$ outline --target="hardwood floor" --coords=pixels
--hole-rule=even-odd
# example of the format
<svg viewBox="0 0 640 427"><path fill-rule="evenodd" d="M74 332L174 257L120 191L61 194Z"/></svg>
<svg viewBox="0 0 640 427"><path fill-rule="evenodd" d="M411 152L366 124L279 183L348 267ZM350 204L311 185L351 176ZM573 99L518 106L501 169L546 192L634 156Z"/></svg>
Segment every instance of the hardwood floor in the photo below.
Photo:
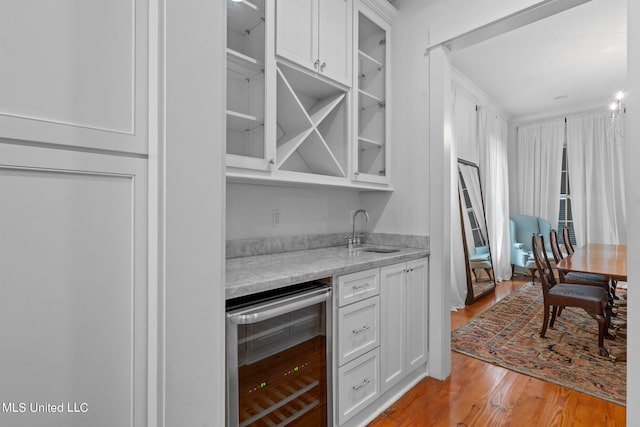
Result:
<svg viewBox="0 0 640 427"><path fill-rule="evenodd" d="M471 426L475 427L492 426L544 427L555 426L590 426L614 427L625 426L626 407L621 406L518 373L458 353L452 352L452 375L443 382L427 377L371 423L371 427L394 426ZM528 281L527 277L519 276L514 280L499 283L495 293L462 310L451 313L452 331L467 322Z"/></svg>

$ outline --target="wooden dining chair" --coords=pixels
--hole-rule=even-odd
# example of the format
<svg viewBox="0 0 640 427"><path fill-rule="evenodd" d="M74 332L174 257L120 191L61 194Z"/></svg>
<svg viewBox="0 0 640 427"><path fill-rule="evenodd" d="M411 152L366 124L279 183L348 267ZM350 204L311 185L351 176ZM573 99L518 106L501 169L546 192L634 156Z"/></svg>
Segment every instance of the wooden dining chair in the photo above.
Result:
<svg viewBox="0 0 640 427"><path fill-rule="evenodd" d="M564 244L568 255L572 255L575 251L573 246L571 242L570 233L570 232L569 228L565 226L562 231Z"/></svg>
<svg viewBox="0 0 640 427"><path fill-rule="evenodd" d="M569 228L565 226L562 231L564 243L566 250L568 255L572 255L575 251L571 241ZM609 277L605 277L606 281L607 279L607 287L608 291L612 298L616 299L616 292L617 282ZM579 283L580 277L574 276L567 281L575 283ZM578 276L584 273L576 273ZM555 259L555 253L554 256Z"/></svg>
<svg viewBox="0 0 640 427"><path fill-rule="evenodd" d="M554 328L558 307L575 307L584 309L588 314L598 322L598 337L599 355L608 356L608 352L604 347L604 338L607 334L610 321L610 309L608 305L608 294L603 288L596 286L587 286L556 282L553 270L544 249L544 239L540 234L532 236L532 246L543 293L544 317L540 337L545 338L547 326ZM550 322L548 316L552 310Z"/></svg>
<svg viewBox="0 0 640 427"><path fill-rule="evenodd" d="M607 277L595 274L575 272L564 272L561 270L557 270L560 282L565 283L580 284L603 287L607 292L611 292L610 287L610 282ZM556 265L565 257L561 250L558 240L557 231L552 229L549 236L552 252ZM567 230L566 226L563 230Z"/></svg>

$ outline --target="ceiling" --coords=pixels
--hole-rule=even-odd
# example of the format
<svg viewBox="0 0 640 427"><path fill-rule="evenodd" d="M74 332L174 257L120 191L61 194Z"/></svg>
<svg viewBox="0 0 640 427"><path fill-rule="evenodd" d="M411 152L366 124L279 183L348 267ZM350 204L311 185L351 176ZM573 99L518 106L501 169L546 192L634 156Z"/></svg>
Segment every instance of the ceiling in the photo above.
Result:
<svg viewBox="0 0 640 427"><path fill-rule="evenodd" d="M626 18L627 0L593 0L584 4L472 46L451 53L452 63L458 70L490 96L510 119L515 120L536 116L549 116L585 109L592 109L601 105L605 109L617 91L624 90L626 78Z"/></svg>

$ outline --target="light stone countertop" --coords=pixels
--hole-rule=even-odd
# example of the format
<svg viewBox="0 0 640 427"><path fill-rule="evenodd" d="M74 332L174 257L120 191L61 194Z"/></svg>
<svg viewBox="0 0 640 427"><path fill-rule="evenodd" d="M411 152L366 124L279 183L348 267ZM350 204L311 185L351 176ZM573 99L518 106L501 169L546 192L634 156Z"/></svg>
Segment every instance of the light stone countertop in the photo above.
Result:
<svg viewBox="0 0 640 427"><path fill-rule="evenodd" d="M399 248L399 252L385 253L366 252L363 250L371 246L380 247L389 247L382 245L365 245L359 248L349 249L343 246L293 251L273 254L234 258L226 260L226 300L251 294L323 278L394 264L405 261L421 258L429 255L429 249Z"/></svg>

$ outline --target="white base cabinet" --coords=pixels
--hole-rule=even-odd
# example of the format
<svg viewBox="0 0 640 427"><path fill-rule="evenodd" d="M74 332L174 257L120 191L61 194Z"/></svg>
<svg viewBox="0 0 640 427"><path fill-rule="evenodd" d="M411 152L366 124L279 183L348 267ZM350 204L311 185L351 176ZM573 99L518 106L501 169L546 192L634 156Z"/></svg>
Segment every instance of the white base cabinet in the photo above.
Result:
<svg viewBox="0 0 640 427"><path fill-rule="evenodd" d="M380 269L376 268L337 277L334 283L338 285L335 293L337 312L334 346L336 358L337 386L334 390L337 412L337 423L341 425L378 398L380 393L379 376L380 313L379 282Z"/></svg>
<svg viewBox="0 0 640 427"><path fill-rule="evenodd" d="M428 264L426 258L381 268L380 282L381 292L381 374L380 379L383 393L399 382L409 373L427 361L427 311L428 297L427 288Z"/></svg>
<svg viewBox="0 0 640 427"><path fill-rule="evenodd" d="M334 283L337 288L334 294L336 310L334 335L335 409L335 421L337 425L357 425L380 412L391 402L398 398L404 389L415 382L418 375L416 369L427 364L428 262L427 257L336 277Z"/></svg>

